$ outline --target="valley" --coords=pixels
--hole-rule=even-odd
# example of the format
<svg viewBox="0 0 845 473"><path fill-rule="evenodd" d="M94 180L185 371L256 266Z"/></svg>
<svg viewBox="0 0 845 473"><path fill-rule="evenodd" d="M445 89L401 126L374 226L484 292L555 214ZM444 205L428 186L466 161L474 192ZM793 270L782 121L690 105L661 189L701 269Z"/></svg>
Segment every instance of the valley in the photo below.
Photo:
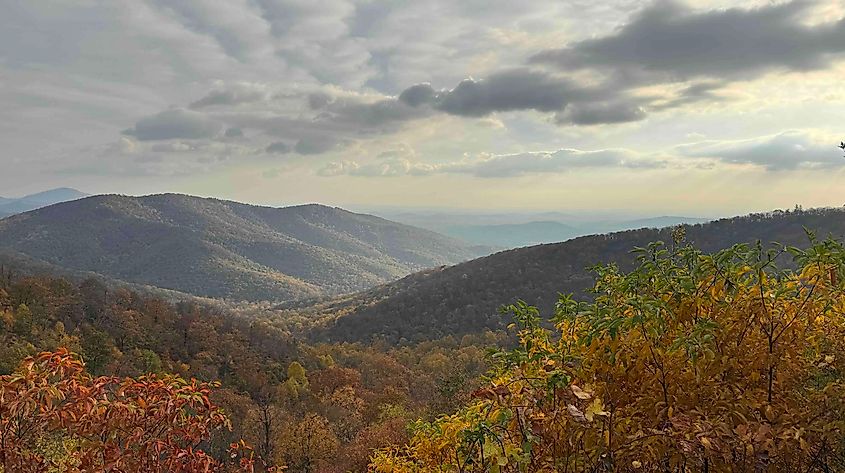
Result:
<svg viewBox="0 0 845 473"><path fill-rule="evenodd" d="M38 209L0 220L0 375L13 371L21 358L62 347L80 355L92 375L140 376L146 373L168 373L220 384L213 401L232 416L232 430L213 435L207 444L210 453L224 459L229 443L242 438L253 448L257 466L284 465L296 471L363 471L376 465L397 461L428 462L425 450L407 450L414 458L397 457L396 445L418 446L422 429L449 421L442 413L461 412L482 395L489 369L504 370L501 357L518 356L529 333L555 329L545 320L574 303L560 294L571 294L581 305L606 297L591 290L607 274L637 272L649 267L632 251L657 243L680 258L692 251L719 252L747 259L778 243L803 248L812 244L808 230L819 238L845 238L845 210L832 208L780 211L663 228L642 228L508 250L474 258L479 247L426 230L320 205L272 208L167 193L143 197L95 196ZM796 264L782 252L772 261L788 270Z"/></svg>

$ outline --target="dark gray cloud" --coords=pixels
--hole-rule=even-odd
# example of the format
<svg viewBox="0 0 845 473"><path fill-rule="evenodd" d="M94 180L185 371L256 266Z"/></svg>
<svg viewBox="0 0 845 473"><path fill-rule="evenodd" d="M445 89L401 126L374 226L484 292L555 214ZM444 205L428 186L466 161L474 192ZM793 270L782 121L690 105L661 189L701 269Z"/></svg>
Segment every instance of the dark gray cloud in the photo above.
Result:
<svg viewBox="0 0 845 473"><path fill-rule="evenodd" d="M679 146L675 149L683 156L711 158L734 164L752 164L762 166L771 171L799 169L813 169L839 167L845 166L845 160L838 151L835 138L797 130L793 130L774 135L745 140L731 141L707 141Z"/></svg>
<svg viewBox="0 0 845 473"><path fill-rule="evenodd" d="M225 138L240 138L244 137L244 134L241 128L231 127L227 128L224 134Z"/></svg>
<svg viewBox="0 0 845 473"><path fill-rule="evenodd" d="M395 98L388 98L371 102L365 102L348 99L340 99L327 104L323 109L323 114L318 119L334 126L355 129L362 133L385 132L394 131L403 123L430 115L430 111L417 107L413 107Z"/></svg>
<svg viewBox="0 0 845 473"><path fill-rule="evenodd" d="M404 103L413 107L417 107L424 104L432 103L435 99L436 93L430 84L426 83L422 84L417 84L410 87L401 92L399 96L399 100Z"/></svg>
<svg viewBox="0 0 845 473"><path fill-rule="evenodd" d="M199 139L216 137L220 132L223 126L218 122L199 112L178 108L173 108L139 120L133 128L123 131L125 135L133 136L141 141L179 139Z"/></svg>
<svg viewBox="0 0 845 473"><path fill-rule="evenodd" d="M580 93L568 80L554 79L543 73L526 70L514 70L495 74L483 80L477 81L470 79L464 80L456 87L438 97L437 108L453 115L481 116L498 111L526 110L531 109L547 112L561 110L568 104L572 96Z"/></svg>
<svg viewBox="0 0 845 473"><path fill-rule="evenodd" d="M438 110L454 115L475 117L487 115L491 113L520 110L533 110L545 112L553 112L563 110L570 102L588 100L599 95L598 91L578 85L567 79L557 77L541 71L522 68L495 73L481 80L467 79L460 82L453 90L435 91L429 84L418 84L405 89L399 96L400 101L414 107L418 107L427 104Z"/></svg>
<svg viewBox="0 0 845 473"><path fill-rule="evenodd" d="M705 81L692 84L682 89L673 97L662 100L658 99L649 105L652 110L660 110L676 108L695 103L702 102L721 102L733 100L732 98L719 92L727 83L723 81Z"/></svg>
<svg viewBox="0 0 845 473"><path fill-rule="evenodd" d="M571 107L564 112L556 115L555 119L558 124L590 125L607 124L614 124L638 121L642 120L647 116L641 105L633 101L631 103L620 101L619 102L582 104Z"/></svg>
<svg viewBox="0 0 845 473"><path fill-rule="evenodd" d="M291 152L291 147L287 143L280 141L272 143L266 147L265 152L273 154L285 154Z"/></svg>
<svg viewBox="0 0 845 473"><path fill-rule="evenodd" d="M806 25L801 17L815 2L801 0L749 9L735 8L700 12L670 0L660 0L643 10L612 35L576 42L561 49L544 51L534 56L531 62L557 65L566 70L586 68L605 68L617 76L638 81L682 81L697 77L734 78L749 78L776 69L802 71L827 67L833 55L845 52L845 19L814 25Z"/></svg>
<svg viewBox="0 0 845 473"><path fill-rule="evenodd" d="M529 64L557 66L570 76L563 77L541 70L525 68L500 71L480 80L466 79L450 90L437 90L427 83L410 86L399 95L399 100L413 107L429 106L433 109L454 115L475 117L497 112L528 110L555 113L555 121L561 125L590 125L624 123L645 119L647 112L676 108L698 102L730 100L718 91L732 80L752 78L773 70L808 70L828 67L834 58L845 51L845 18L820 24L809 25L803 20L815 2L800 0L754 8L733 8L720 10L700 11L671 0L658 0L634 15L626 24L607 36L575 42L561 49L544 51L529 58ZM674 95L633 98L633 90L647 85L685 82L700 79ZM589 83L574 74L585 70L591 78Z"/></svg>

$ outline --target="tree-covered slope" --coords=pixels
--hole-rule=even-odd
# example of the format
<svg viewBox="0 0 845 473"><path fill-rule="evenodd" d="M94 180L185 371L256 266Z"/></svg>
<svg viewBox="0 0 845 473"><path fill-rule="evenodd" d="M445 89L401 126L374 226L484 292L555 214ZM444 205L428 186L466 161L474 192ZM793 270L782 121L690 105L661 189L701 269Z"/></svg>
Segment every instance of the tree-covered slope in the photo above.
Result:
<svg viewBox="0 0 845 473"><path fill-rule="evenodd" d="M171 194L140 197L105 195L58 204L8 218L0 222L0 246L57 266L79 271L92 271L107 277L205 296L244 300L286 300L359 290L392 280L427 267L460 262L477 255L470 246L435 233L370 216L318 205L309 205L281 208L261 207L226 201Z"/></svg>
<svg viewBox="0 0 845 473"><path fill-rule="evenodd" d="M311 335L318 339L347 340L368 340L383 339L392 343L421 340L476 332L485 328L498 329L509 323L509 319L498 314L499 306L522 299L547 311L554 305L559 292L585 296L594 279L589 268L598 264L617 263L624 269L630 269L634 261L631 249L655 241L672 242L672 228L633 230L603 235L581 237L561 243L540 245L506 251L453 266L415 273L398 281L350 296L319 302L309 307L283 308L281 314L292 312L321 320ZM687 241L708 252L725 248L737 243L761 241L803 246L808 241L803 227L817 232L820 237L830 234L839 238L845 236L845 212L841 209L819 209L807 211L777 212L725 219L708 223L684 226Z"/></svg>

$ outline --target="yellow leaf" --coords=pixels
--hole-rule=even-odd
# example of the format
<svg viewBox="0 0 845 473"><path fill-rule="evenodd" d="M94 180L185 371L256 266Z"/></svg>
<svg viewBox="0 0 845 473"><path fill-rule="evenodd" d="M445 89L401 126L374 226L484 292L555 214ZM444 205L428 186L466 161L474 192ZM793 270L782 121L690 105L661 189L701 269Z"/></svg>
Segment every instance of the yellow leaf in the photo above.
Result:
<svg viewBox="0 0 845 473"><path fill-rule="evenodd" d="M599 398L595 398L591 404L587 408L584 414L588 421L592 422L595 416L606 416L610 414L604 410L603 402Z"/></svg>

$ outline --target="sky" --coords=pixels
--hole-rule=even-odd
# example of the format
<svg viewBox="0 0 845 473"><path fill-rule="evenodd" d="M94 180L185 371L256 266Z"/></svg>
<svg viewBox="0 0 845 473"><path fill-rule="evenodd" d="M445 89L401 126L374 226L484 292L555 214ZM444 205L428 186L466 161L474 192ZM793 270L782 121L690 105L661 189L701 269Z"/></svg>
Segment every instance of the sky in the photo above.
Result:
<svg viewBox="0 0 845 473"><path fill-rule="evenodd" d="M640 213L717 216L788 207L839 206L845 203L845 156L836 146L845 135L845 0L790 1L482 0L351 1L347 0L15 0L4 2L0 33L0 195L14 196L63 185L88 192L137 194L179 192L273 205L313 202L356 208L392 207L511 211L598 211L636 209Z"/></svg>

